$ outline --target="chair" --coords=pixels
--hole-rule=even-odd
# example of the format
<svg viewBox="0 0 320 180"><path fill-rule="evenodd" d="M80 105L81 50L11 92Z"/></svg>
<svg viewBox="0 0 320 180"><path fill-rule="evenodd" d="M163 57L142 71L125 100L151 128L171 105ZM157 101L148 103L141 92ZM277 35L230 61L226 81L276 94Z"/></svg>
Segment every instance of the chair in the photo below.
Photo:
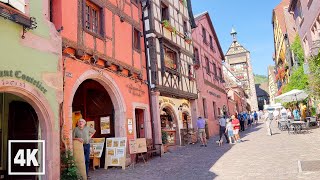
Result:
<svg viewBox="0 0 320 180"><path fill-rule="evenodd" d="M160 158L162 154L161 149L162 144L153 144L153 140L151 139L146 139L147 151L147 159L146 157L147 161L150 157L154 157L152 156L156 154L160 155ZM157 148L155 146L161 146Z"/></svg>

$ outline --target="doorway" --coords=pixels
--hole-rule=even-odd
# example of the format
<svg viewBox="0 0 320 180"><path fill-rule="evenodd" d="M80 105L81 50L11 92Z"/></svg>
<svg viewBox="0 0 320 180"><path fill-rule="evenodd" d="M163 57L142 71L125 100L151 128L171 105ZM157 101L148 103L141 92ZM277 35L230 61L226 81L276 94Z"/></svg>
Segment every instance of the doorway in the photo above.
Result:
<svg viewBox="0 0 320 180"><path fill-rule="evenodd" d="M33 107L27 102L23 99L18 96L8 93L0 93L0 131L1 141L0 146L1 150L0 159L1 161L0 168L2 172L7 172L8 168L7 164L9 160L7 155L8 153L8 140L39 140L40 129L38 117ZM26 166L22 167L20 166L16 166L13 162L13 157L11 160L12 167L11 168L12 172L37 172L38 168L31 166ZM34 143L27 144L25 143L13 145L11 152L16 152L20 149L38 149L38 144ZM29 179L34 180L39 178L36 176L9 176L5 179Z"/></svg>
<svg viewBox="0 0 320 180"><path fill-rule="evenodd" d="M143 138L147 137L145 135L145 130L144 115L144 110L142 109L135 109L135 113L136 125L136 138Z"/></svg>
<svg viewBox="0 0 320 180"><path fill-rule="evenodd" d="M72 107L72 111L81 114L82 118L86 120L88 125L92 126L96 131L93 138L108 138L115 137L115 129L114 110L113 103L108 93L104 87L100 83L92 79L88 79L81 83L76 92L73 99ZM103 151L100 160L100 167L104 167L105 161L105 151ZM108 122L104 121L108 118ZM105 150L105 144L103 148Z"/></svg>

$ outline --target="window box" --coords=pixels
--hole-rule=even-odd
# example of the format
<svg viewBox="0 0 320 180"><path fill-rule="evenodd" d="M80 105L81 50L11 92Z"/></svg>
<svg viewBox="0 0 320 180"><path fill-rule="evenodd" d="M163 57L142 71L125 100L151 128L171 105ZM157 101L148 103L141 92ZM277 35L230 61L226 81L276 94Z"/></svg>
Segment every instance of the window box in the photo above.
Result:
<svg viewBox="0 0 320 180"><path fill-rule="evenodd" d="M192 40L190 37L186 36L184 36L185 42L189 44L191 44Z"/></svg>

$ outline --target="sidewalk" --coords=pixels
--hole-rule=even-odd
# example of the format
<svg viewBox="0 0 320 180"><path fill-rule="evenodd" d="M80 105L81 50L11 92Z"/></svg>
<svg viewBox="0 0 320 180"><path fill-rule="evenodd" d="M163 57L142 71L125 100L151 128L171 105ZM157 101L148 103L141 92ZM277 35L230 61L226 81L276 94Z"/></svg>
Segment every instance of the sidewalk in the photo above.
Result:
<svg viewBox="0 0 320 180"><path fill-rule="evenodd" d="M298 161L316 160L320 160L319 154L320 152L320 129L312 129L310 134L289 135L287 132L281 132L275 128L275 122L273 128L275 135L268 137L263 123L251 128L242 133L244 142L233 145L225 144L219 148L215 142L217 138L211 138L208 147L202 147L198 144L184 147L179 147L175 150L165 154L162 158L158 157L152 159L146 164L141 162L134 166L136 168L128 167L125 171L120 168L100 169L90 172L91 179L119 179L123 180L128 179L164 179L168 180L175 179L181 179L185 180L192 179L264 179L318 179L320 172L299 172ZM309 165L311 169L320 166L317 161ZM306 164L302 162L304 168Z"/></svg>

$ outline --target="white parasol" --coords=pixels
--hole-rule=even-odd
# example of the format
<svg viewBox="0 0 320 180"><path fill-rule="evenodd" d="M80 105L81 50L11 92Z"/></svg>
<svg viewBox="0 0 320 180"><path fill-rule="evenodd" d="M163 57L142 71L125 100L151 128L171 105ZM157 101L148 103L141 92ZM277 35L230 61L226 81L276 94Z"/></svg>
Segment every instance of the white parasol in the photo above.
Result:
<svg viewBox="0 0 320 180"><path fill-rule="evenodd" d="M304 90L298 90L296 89L292 90L286 93L280 95L274 98L281 101L282 102L287 102L300 101L305 99L309 96L308 95Z"/></svg>

